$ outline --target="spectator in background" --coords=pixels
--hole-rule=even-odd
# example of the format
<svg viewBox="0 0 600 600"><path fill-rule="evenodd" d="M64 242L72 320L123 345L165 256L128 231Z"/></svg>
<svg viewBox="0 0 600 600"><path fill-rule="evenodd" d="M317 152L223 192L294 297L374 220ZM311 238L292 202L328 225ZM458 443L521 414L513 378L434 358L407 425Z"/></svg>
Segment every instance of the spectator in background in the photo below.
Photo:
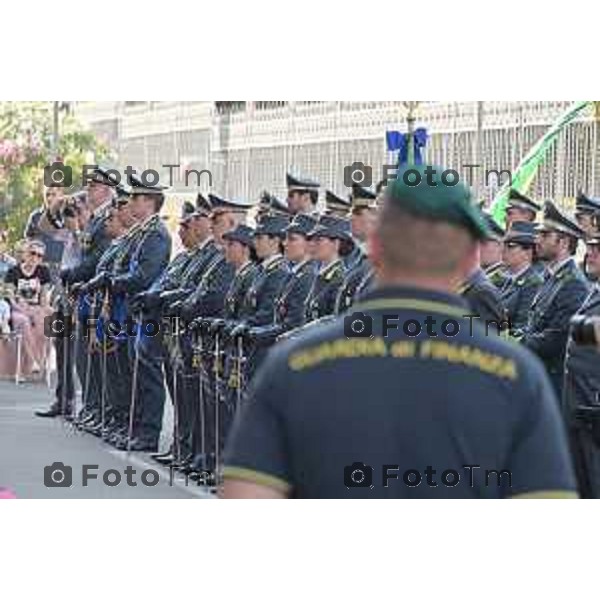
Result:
<svg viewBox="0 0 600 600"><path fill-rule="evenodd" d="M49 268L43 262L45 254L45 247L41 242L34 240L25 242L18 264L9 269L5 278L5 283L12 287L11 312L11 318L13 329L17 332L21 333L23 341L24 357L27 361L33 374L41 372L46 356L46 346L43 328L43 320L51 311L49 307L49 287L51 280Z"/></svg>
<svg viewBox="0 0 600 600"><path fill-rule="evenodd" d="M24 234L25 238L37 240L43 243L45 247L45 259L53 280L57 277L61 262L64 249L70 234L65 228L63 211L66 203L64 189L59 187L44 188L44 205L33 211L29 217Z"/></svg>

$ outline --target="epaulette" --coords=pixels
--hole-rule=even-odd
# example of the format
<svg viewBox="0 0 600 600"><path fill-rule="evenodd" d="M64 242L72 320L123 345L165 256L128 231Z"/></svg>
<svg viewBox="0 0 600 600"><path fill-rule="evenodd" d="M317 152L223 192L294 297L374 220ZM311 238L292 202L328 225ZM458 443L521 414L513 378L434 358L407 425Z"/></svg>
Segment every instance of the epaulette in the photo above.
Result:
<svg viewBox="0 0 600 600"><path fill-rule="evenodd" d="M252 262L247 262L242 268L237 275L241 278L242 277L246 276L249 271L255 266Z"/></svg>
<svg viewBox="0 0 600 600"><path fill-rule="evenodd" d="M266 272L269 273L276 269L280 267L281 265L285 260L286 259L282 256L280 257L279 257L274 261L267 267Z"/></svg>
<svg viewBox="0 0 600 600"><path fill-rule="evenodd" d="M501 263L497 263L493 265L484 270L486 274L489 278L499 272L502 272L504 269L504 265Z"/></svg>
<svg viewBox="0 0 600 600"><path fill-rule="evenodd" d="M573 269L564 269L555 275L556 281L560 281L564 283L577 279L577 272Z"/></svg>
<svg viewBox="0 0 600 600"><path fill-rule="evenodd" d="M340 259L331 264L323 274L323 279L328 282L332 280L335 276L339 275L343 275L343 265Z"/></svg>
<svg viewBox="0 0 600 600"><path fill-rule="evenodd" d="M219 252L215 257L213 261L209 264L206 270L201 279L199 288L203 283L208 281L215 271L218 266L224 262L224 256Z"/></svg>
<svg viewBox="0 0 600 600"><path fill-rule="evenodd" d="M530 272L530 273L524 276L517 279L515 283L517 286L521 287L528 284L532 284L536 283L539 285L543 284L543 277L538 273L534 272Z"/></svg>
<svg viewBox="0 0 600 600"><path fill-rule="evenodd" d="M473 287L473 284L469 282L464 282L457 288L456 293L458 295L463 295Z"/></svg>

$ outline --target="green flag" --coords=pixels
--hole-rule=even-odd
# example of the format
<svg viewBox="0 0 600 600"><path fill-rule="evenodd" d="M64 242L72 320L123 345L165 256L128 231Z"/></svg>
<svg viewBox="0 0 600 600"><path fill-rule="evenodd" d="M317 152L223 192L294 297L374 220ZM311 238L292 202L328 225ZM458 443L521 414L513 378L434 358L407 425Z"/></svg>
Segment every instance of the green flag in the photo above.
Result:
<svg viewBox="0 0 600 600"><path fill-rule="evenodd" d="M581 111L592 105L593 101L582 101L572 104L566 111L546 133L530 150L520 163L512 177L512 188L525 195L536 175L539 167L545 159L547 152L555 142L561 131L578 116ZM498 192L491 206L491 214L498 224L504 227L506 218L506 209L511 185L509 180Z"/></svg>

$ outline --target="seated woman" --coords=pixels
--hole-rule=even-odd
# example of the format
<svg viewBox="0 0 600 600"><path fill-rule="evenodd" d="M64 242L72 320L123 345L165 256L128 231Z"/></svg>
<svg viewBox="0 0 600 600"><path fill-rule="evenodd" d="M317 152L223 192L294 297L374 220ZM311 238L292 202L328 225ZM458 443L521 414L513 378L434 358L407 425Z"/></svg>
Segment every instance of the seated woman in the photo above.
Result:
<svg viewBox="0 0 600 600"><path fill-rule="evenodd" d="M24 371L30 370L32 374L40 373L45 362L47 349L47 341L44 334L44 319L51 311L48 301L49 295L50 273L47 266L43 264L45 248L43 243L34 240L25 242L18 264L9 269L5 277L5 286L12 286L11 313L10 317L13 331L22 335L23 349Z"/></svg>

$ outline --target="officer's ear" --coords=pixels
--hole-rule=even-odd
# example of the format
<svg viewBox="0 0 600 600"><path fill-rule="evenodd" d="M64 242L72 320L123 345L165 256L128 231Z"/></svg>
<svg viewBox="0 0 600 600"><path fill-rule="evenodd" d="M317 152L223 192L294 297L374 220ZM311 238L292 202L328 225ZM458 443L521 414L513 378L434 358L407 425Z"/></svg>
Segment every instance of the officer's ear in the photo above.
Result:
<svg viewBox="0 0 600 600"><path fill-rule="evenodd" d="M465 279L480 267L481 257L481 246L480 242L471 239L471 243L465 246L465 250L462 256L459 260L458 269L463 280Z"/></svg>

